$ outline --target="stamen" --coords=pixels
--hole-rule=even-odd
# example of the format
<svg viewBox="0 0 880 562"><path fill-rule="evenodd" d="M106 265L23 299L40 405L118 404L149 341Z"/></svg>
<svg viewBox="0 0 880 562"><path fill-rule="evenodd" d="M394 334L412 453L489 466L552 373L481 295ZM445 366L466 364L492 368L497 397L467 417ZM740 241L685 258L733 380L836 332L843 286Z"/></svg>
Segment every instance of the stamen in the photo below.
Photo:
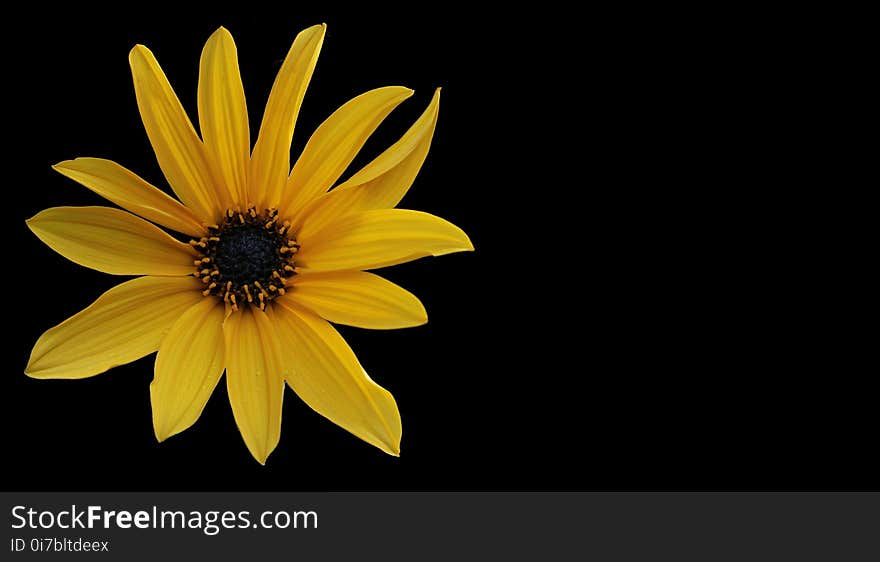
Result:
<svg viewBox="0 0 880 562"><path fill-rule="evenodd" d="M195 277L199 278L206 286L203 292L204 296L214 296L228 304L236 312L241 306L257 306L263 311L273 299L286 293L286 279L298 274L294 258L300 246L292 235L290 221L278 221L278 211L274 209L259 210L254 206L248 206L243 212L232 208L226 209L223 223L206 226L209 235L188 242L203 254L193 261Z"/></svg>

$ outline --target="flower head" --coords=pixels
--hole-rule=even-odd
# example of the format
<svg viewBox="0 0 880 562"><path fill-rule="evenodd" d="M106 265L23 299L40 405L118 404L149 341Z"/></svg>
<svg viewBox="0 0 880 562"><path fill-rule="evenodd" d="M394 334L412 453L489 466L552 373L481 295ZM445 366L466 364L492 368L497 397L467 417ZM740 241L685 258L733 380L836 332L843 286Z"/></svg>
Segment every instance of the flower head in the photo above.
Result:
<svg viewBox="0 0 880 562"><path fill-rule="evenodd" d="M57 252L80 265L110 274L138 276L107 291L86 309L44 333L34 346L25 373L34 378L85 378L158 351L150 389L155 435L161 441L192 426L224 373L235 421L250 452L262 464L279 442L284 381L314 410L364 440L393 455L398 455L402 424L394 398L366 374L354 354L330 322L379 330L421 325L428 317L415 295L368 271L424 257L474 249L463 231L443 219L421 212L395 208L411 185L428 152L438 116L439 88L425 111L398 141L343 183L337 182L367 139L390 112L413 93L404 87L386 87L369 91L344 104L318 127L291 169L290 147L295 121L326 33L324 24L303 30L296 38L275 80L253 150L235 43L223 27L212 35L202 51L198 91L199 136L150 50L138 44L129 55L140 114L161 169L177 200L113 161L83 157L59 163L53 168L121 207L57 207L44 210L26 222L35 235ZM155 224L188 236L188 243L178 241Z"/></svg>

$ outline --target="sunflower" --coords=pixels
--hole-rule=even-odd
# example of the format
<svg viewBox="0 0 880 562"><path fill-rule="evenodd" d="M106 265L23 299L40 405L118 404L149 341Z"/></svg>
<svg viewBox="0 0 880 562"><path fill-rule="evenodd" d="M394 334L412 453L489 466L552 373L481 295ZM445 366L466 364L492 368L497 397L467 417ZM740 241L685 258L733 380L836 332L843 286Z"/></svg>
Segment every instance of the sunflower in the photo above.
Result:
<svg viewBox="0 0 880 562"><path fill-rule="evenodd" d="M426 310L413 294L368 271L424 257L474 249L466 234L451 223L426 213L395 208L412 183L426 157L438 117L440 90L436 91L428 107L398 141L342 183L336 183L371 134L395 107L414 92L397 86L374 89L347 101L317 128L291 169L290 148L296 118L324 39L326 25L317 25L298 33L273 84L253 150L235 42L224 27L211 35L201 54L198 93L199 136L151 51L137 44L129 56L139 111L158 163L177 200L113 161L87 157L61 162L54 169L121 207L58 207L46 209L26 222L33 233L52 249L77 264L114 275L137 276L110 289L84 310L45 332L34 345L25 373L37 379L89 377L158 351L150 391L154 431L159 442L192 426L224 373L233 414L247 449L262 464L279 443L284 382L317 413L385 452L398 456L402 424L394 397L370 378L331 322L371 329L394 329L426 323ZM155 225L180 233L177 239Z"/></svg>

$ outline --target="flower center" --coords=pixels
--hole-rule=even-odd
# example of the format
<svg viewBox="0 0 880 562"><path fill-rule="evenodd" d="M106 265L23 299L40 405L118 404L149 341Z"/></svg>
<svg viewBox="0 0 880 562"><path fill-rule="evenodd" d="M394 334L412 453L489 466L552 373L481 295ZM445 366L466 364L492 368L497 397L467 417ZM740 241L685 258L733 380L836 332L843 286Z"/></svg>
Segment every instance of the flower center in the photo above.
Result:
<svg viewBox="0 0 880 562"><path fill-rule="evenodd" d="M208 226L208 236L189 242L203 256L194 261L197 276L206 286L203 295L219 297L234 309L252 304L264 310L267 302L285 293L286 280L295 274L294 256L300 247L290 232L290 222L277 222L277 210L269 208L259 213L254 206L243 212L227 210L225 220L222 224Z"/></svg>

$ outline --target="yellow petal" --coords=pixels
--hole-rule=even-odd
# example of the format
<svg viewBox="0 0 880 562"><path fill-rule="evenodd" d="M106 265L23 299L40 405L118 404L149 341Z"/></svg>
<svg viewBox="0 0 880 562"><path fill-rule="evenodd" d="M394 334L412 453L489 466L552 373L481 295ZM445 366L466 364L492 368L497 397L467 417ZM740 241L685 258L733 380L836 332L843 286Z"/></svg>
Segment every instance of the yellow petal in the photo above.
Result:
<svg viewBox="0 0 880 562"><path fill-rule="evenodd" d="M130 53L129 58L139 110L147 133L163 173L179 199L207 224L212 224L219 218L223 211L214 191L211 173L205 157L203 145L165 75L150 50L141 45L136 45Z"/></svg>
<svg viewBox="0 0 880 562"><path fill-rule="evenodd" d="M181 243L150 223L125 211L106 207L54 207L42 211L26 222L34 234L55 251L77 264L110 274L172 276L190 275L193 271L193 259L196 253L189 245Z"/></svg>
<svg viewBox="0 0 880 562"><path fill-rule="evenodd" d="M394 398L389 392L375 383L365 372L350 348L334 328L324 320L289 300L278 300L274 312L288 362L293 366L293 373L287 376L287 381L301 399L317 412L358 437L394 456L400 455L401 419Z"/></svg>
<svg viewBox="0 0 880 562"><path fill-rule="evenodd" d="M299 236L306 237L319 230L332 220L343 215L374 209L395 207L407 192L418 173L429 151L439 112L440 90L437 89L429 106L404 135L394 144L340 186L312 201L300 215Z"/></svg>
<svg viewBox="0 0 880 562"><path fill-rule="evenodd" d="M257 461L263 464L277 445L280 437L281 415L283 392L283 376L281 352L276 330L264 312L253 307L228 315L223 327L226 345L227 388L235 420L248 449Z"/></svg>
<svg viewBox="0 0 880 562"><path fill-rule="evenodd" d="M219 182L217 193L224 208L246 205L247 200L246 185L250 151L250 140L247 110L244 91L239 70L236 46L232 37L226 29L221 27L208 39L201 56L198 90L198 106L200 126L206 150Z"/></svg>
<svg viewBox="0 0 880 562"><path fill-rule="evenodd" d="M279 205L289 216L293 216L308 202L325 192L337 181L369 137L393 109L413 94L412 90L402 87L386 87L373 90L356 97L339 108L326 120L322 123L309 140L292 170Z"/></svg>
<svg viewBox="0 0 880 562"><path fill-rule="evenodd" d="M393 283L373 274L359 271L339 271L341 272L305 273L294 277L292 289L281 299L289 299L308 308L325 319L335 323L355 326L368 329L394 329L421 325L427 322L427 314L421 302L411 293Z"/></svg>
<svg viewBox="0 0 880 562"><path fill-rule="evenodd" d="M473 246L465 233L458 227L438 217L418 211L398 209L381 209L343 216L310 237L300 240L302 247L297 256L297 264L313 271L324 271L358 269L372 269L401 263L430 255L438 256L454 252L473 250Z"/></svg>
<svg viewBox="0 0 880 562"><path fill-rule="evenodd" d="M157 350L163 337L182 313L203 298L200 293L201 284L193 277L141 277L121 284L109 290L83 311L45 332L35 344L25 371L30 377L74 379L93 376L116 366L128 363Z"/></svg>
<svg viewBox="0 0 880 562"><path fill-rule="evenodd" d="M150 389L155 435L160 442L171 436L183 431L195 423L220 379L224 369L224 344L222 328L224 317L224 307L216 298L203 298L182 314L172 326L160 344L155 365L155 373Z"/></svg>
<svg viewBox="0 0 880 562"><path fill-rule="evenodd" d="M204 235L205 230L201 222L190 210L174 199L125 168L112 161L98 158L78 158L56 164L53 169L79 183L112 202L138 215L170 229L197 237Z"/></svg>
<svg viewBox="0 0 880 562"><path fill-rule="evenodd" d="M249 192L250 202L262 207L266 206L267 201L278 201L290 170L290 151L295 122L306 90L315 67L327 26L322 24L305 29L299 33L285 59L272 87L252 156L249 181Z"/></svg>

